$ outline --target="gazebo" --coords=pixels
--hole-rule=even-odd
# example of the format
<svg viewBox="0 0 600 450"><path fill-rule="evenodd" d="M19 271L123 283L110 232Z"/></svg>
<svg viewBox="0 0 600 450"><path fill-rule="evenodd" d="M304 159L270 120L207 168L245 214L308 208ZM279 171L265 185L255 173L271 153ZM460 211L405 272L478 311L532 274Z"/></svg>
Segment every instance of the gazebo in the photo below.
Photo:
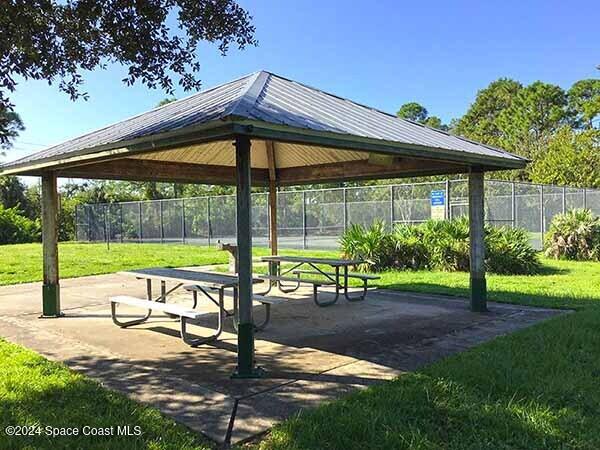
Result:
<svg viewBox="0 0 600 450"><path fill-rule="evenodd" d="M252 270L251 185L269 187L271 252L277 254L277 187L296 184L464 173L469 177L470 269L471 310L477 312L486 312L486 286L484 260L484 172L525 167L527 161L510 153L388 114L265 71L260 71L108 126L18 160L0 166L0 175L26 175L42 177L43 267L42 317L61 317L57 236L57 217L59 208L57 177L218 184L235 184L237 200L237 238L239 265L238 377L255 377L254 334L252 311Z"/></svg>

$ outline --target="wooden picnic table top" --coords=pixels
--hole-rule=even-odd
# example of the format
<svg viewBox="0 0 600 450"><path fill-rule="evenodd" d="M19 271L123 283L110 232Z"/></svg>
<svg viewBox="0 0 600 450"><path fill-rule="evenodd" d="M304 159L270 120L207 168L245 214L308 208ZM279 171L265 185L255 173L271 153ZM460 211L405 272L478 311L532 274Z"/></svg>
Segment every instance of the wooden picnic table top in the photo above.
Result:
<svg viewBox="0 0 600 450"><path fill-rule="evenodd" d="M120 274L142 278L169 281L180 283L198 284L210 286L217 288L237 287L238 283L238 275L222 274L211 272L196 271L183 269L159 268L148 268L117 272ZM264 282L264 280L257 278L253 278L253 283L255 284Z"/></svg>
<svg viewBox="0 0 600 450"><path fill-rule="evenodd" d="M340 266L346 266L357 265L363 263L363 261L357 260L342 259L324 258L313 257L293 256L288 256L275 255L271 256L266 256L261 258L262 261L267 262L286 262L297 263L316 264L320 264L329 265L333 267Z"/></svg>

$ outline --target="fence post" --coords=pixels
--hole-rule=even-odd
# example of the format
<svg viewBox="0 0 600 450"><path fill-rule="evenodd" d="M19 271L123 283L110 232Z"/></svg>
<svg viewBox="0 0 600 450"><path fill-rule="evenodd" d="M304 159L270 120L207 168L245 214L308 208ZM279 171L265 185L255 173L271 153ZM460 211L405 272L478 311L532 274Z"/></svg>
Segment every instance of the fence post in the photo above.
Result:
<svg viewBox="0 0 600 450"><path fill-rule="evenodd" d="M586 209L587 209L587 188L584 187L583 190L583 208Z"/></svg>
<svg viewBox="0 0 600 450"><path fill-rule="evenodd" d="M111 232L110 227L110 221L108 220L109 212L109 205L105 203L104 208L104 226L105 224L104 231L107 248L109 251L110 249L110 236Z"/></svg>
<svg viewBox="0 0 600 450"><path fill-rule="evenodd" d="M445 194L446 200L445 213L445 217L447 220L451 220L450 196L450 182L448 178L446 178L445 183Z"/></svg>
<svg viewBox="0 0 600 450"><path fill-rule="evenodd" d="M347 194L346 187L342 187L343 199L343 227L344 233L347 229Z"/></svg>
<svg viewBox="0 0 600 450"><path fill-rule="evenodd" d="M91 212L91 206L89 206L85 209L87 209L87 219L88 237L88 241L91 242L92 242L92 224L90 210Z"/></svg>
<svg viewBox="0 0 600 450"><path fill-rule="evenodd" d="M164 241L164 236L163 217L163 200L159 200L159 211L160 235L160 239L161 245Z"/></svg>
<svg viewBox="0 0 600 450"><path fill-rule="evenodd" d="M566 204L566 188L564 185L562 188L562 213L565 214L567 209Z"/></svg>
<svg viewBox="0 0 600 450"><path fill-rule="evenodd" d="M182 235L182 243L185 244L186 240L186 235L185 237L186 231L185 208L185 200L183 197L181 200L181 215Z"/></svg>
<svg viewBox="0 0 600 450"><path fill-rule="evenodd" d="M75 210L75 219L74 217L75 222L74 226L75 232L75 241L78 241L78 210L80 205L76 205Z"/></svg>
<svg viewBox="0 0 600 450"><path fill-rule="evenodd" d="M123 233L123 203L120 203L120 241L122 244L124 240Z"/></svg>
<svg viewBox="0 0 600 450"><path fill-rule="evenodd" d="M208 229L207 240L207 244L210 248L211 242L212 227L211 222L211 198L209 195L207 198L207 223Z"/></svg>
<svg viewBox="0 0 600 450"><path fill-rule="evenodd" d="M389 191L390 197L390 230L392 231L394 230L395 214L395 210L394 212L395 207L394 190L394 185L390 185L390 193Z"/></svg>
<svg viewBox="0 0 600 450"><path fill-rule="evenodd" d="M544 198L544 185L540 185L540 227L541 233L540 242L543 243L543 235L545 230L544 221L545 223Z"/></svg>
<svg viewBox="0 0 600 450"><path fill-rule="evenodd" d="M513 228L516 228L517 224L516 223L516 202L515 187L515 183L513 180L511 183L511 216L512 224Z"/></svg>
<svg viewBox="0 0 600 450"><path fill-rule="evenodd" d="M143 234L142 215L142 201L138 202L138 206L139 214L138 218L139 226L139 234L138 238L140 243L143 243Z"/></svg>
<svg viewBox="0 0 600 450"><path fill-rule="evenodd" d="M306 191L302 191L302 218L303 240L303 249L306 249L307 239L307 232L306 201Z"/></svg>

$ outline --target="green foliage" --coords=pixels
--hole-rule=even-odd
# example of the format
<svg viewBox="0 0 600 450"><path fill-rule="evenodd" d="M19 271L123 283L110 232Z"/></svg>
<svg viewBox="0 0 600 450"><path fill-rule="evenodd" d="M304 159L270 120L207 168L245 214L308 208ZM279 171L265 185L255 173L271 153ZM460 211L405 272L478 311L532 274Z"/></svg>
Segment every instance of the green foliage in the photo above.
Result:
<svg viewBox="0 0 600 450"><path fill-rule="evenodd" d="M567 94L558 86L537 81L526 87L520 89L509 106L500 112L497 119L498 127L502 134L499 144L508 150L515 151L524 156L531 156L531 147L541 139L550 135L568 120L567 99Z"/></svg>
<svg viewBox="0 0 600 450"><path fill-rule="evenodd" d="M381 271L386 269L413 270L427 269L449 271L468 271L470 263L469 224L467 218L463 217L449 221L441 221L431 220L418 225L410 225L402 224L396 225L392 233L387 233L383 222L376 222L369 229L359 225L354 225L345 232L340 241L343 254L347 257L366 261L357 270ZM486 257L485 262L488 271L501 274L532 274L539 272L540 266L538 255L529 242L529 236L525 230L506 227L485 226Z"/></svg>
<svg viewBox="0 0 600 450"><path fill-rule="evenodd" d="M10 110L7 106L0 103L0 156L4 155L4 151L12 146L12 142L25 128L19 115L15 112ZM0 99L3 97L0 93Z"/></svg>
<svg viewBox="0 0 600 450"><path fill-rule="evenodd" d="M421 123L425 121L428 117L428 113L427 109L423 106L416 102L410 102L402 105L396 114L398 117Z"/></svg>
<svg viewBox="0 0 600 450"><path fill-rule="evenodd" d="M6 93L14 92L19 79L44 80L51 84L57 82L59 89L74 99L88 95L80 89L83 82L82 73L105 67L107 62L120 64L128 70L123 81L130 86L139 80L149 88L159 87L171 94L174 90L173 78L178 77L178 82L184 90L199 89L200 83L196 76L200 69L198 48L204 41L217 44L223 55L232 43L241 49L248 45L255 45L254 28L251 23L252 17L233 0L158 0L150 2L117 2L108 0L88 1L77 0L69 1L48 0L40 2L4 2L0 19L0 54L4 56L0 61L0 129L0 144L4 143L11 130L4 118L11 113L12 104Z"/></svg>
<svg viewBox="0 0 600 450"><path fill-rule="evenodd" d="M524 87L517 81L501 78L478 92L475 101L464 116L456 122L453 132L477 141L499 147L532 160L531 170L506 171L494 174L494 178L515 179L580 186L597 186L600 179L600 165L596 162L598 141L593 132L586 134L584 130L591 130L600 113L600 80L589 79L576 82L567 93L558 86L538 81Z"/></svg>
<svg viewBox="0 0 600 450"><path fill-rule="evenodd" d="M416 102L410 102L402 105L396 114L398 117L420 123L424 124L430 127L442 130L448 130L447 126L443 124L440 118L436 116L429 116L428 110L423 106Z"/></svg>
<svg viewBox="0 0 600 450"><path fill-rule="evenodd" d="M356 269L364 271L371 270L379 271L388 267L392 264L393 252L393 243L391 237L386 231L386 224L382 221L375 221L368 229L359 224L353 224L343 235L340 240L340 245L343 255L349 258L362 260L366 262Z"/></svg>
<svg viewBox="0 0 600 450"><path fill-rule="evenodd" d="M482 143L499 146L503 133L498 122L498 118L502 112L511 106L516 96L523 88L522 84L514 80L506 78L501 78L489 84L486 88L478 91L475 100L462 118L457 122L455 130L456 134L461 135Z"/></svg>
<svg viewBox="0 0 600 450"><path fill-rule="evenodd" d="M577 187L600 187L600 130L592 129L577 132L564 125L548 142L548 146L535 157L528 170L531 181L538 183L565 185Z"/></svg>
<svg viewBox="0 0 600 450"><path fill-rule="evenodd" d="M528 232L522 228L500 227L488 226L486 229L485 241L486 245L486 269L492 273L501 274L534 274L540 272L541 266L537 251L530 245Z"/></svg>
<svg viewBox="0 0 600 450"><path fill-rule="evenodd" d="M568 98L569 106L574 116L574 124L576 127L593 128L593 121L600 116L600 79L586 79L575 82L568 92Z"/></svg>
<svg viewBox="0 0 600 450"><path fill-rule="evenodd" d="M425 243L422 229L413 225L403 224L397 224L394 229L392 238L394 245L394 267L401 270L416 270L429 268L430 264L428 247Z"/></svg>
<svg viewBox="0 0 600 450"><path fill-rule="evenodd" d="M20 214L16 207L10 208L5 208L0 205L0 244L10 244L34 242L39 241L41 237L41 228L39 220L32 220Z"/></svg>
<svg viewBox="0 0 600 450"><path fill-rule="evenodd" d="M26 189L23 183L19 179L18 177L12 176L0 176L0 204L5 208L11 208L16 207L29 216L29 202L26 193Z"/></svg>
<svg viewBox="0 0 600 450"><path fill-rule="evenodd" d="M545 237L546 256L558 259L563 259L583 261L588 260L600 261L600 218L596 217L590 210L584 209L575 209L562 214L556 215L553 219L548 232Z"/></svg>

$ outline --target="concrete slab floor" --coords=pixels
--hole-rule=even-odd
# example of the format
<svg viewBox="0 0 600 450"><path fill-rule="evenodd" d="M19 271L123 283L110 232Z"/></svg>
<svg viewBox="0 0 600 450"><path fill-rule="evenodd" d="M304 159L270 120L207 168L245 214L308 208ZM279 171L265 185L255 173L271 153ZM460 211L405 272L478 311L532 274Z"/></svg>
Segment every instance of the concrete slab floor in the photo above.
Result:
<svg viewBox="0 0 600 450"><path fill-rule="evenodd" d="M145 297L145 283L130 277L113 274L61 281L62 306L66 316L60 319L39 319L41 304L41 283L0 287L0 335L99 380L105 386L125 393L136 400L154 405L162 411L219 443L243 441L270 428L274 424L301 410L338 397L350 391L392 378L483 342L564 312L560 311L491 303L490 312L483 314L470 313L466 299L378 290L372 290L364 302L350 303L341 298L333 307L319 308L312 301L310 288L288 295L290 302L273 306L270 327L256 335L256 360L268 375L263 379L235 380L229 378L236 365L236 336L229 318L221 338L213 344L190 348L179 339L178 322L162 314L154 314L147 323L125 329L118 328L111 322L108 296L123 294ZM198 309L206 313L189 331L198 335L208 335L216 325L216 306L200 297ZM191 306L191 296L180 289L169 297L169 301ZM140 310L122 306L120 316L140 317ZM255 316L262 316L262 306L255 306ZM231 300L228 296L226 306L231 309Z"/></svg>

